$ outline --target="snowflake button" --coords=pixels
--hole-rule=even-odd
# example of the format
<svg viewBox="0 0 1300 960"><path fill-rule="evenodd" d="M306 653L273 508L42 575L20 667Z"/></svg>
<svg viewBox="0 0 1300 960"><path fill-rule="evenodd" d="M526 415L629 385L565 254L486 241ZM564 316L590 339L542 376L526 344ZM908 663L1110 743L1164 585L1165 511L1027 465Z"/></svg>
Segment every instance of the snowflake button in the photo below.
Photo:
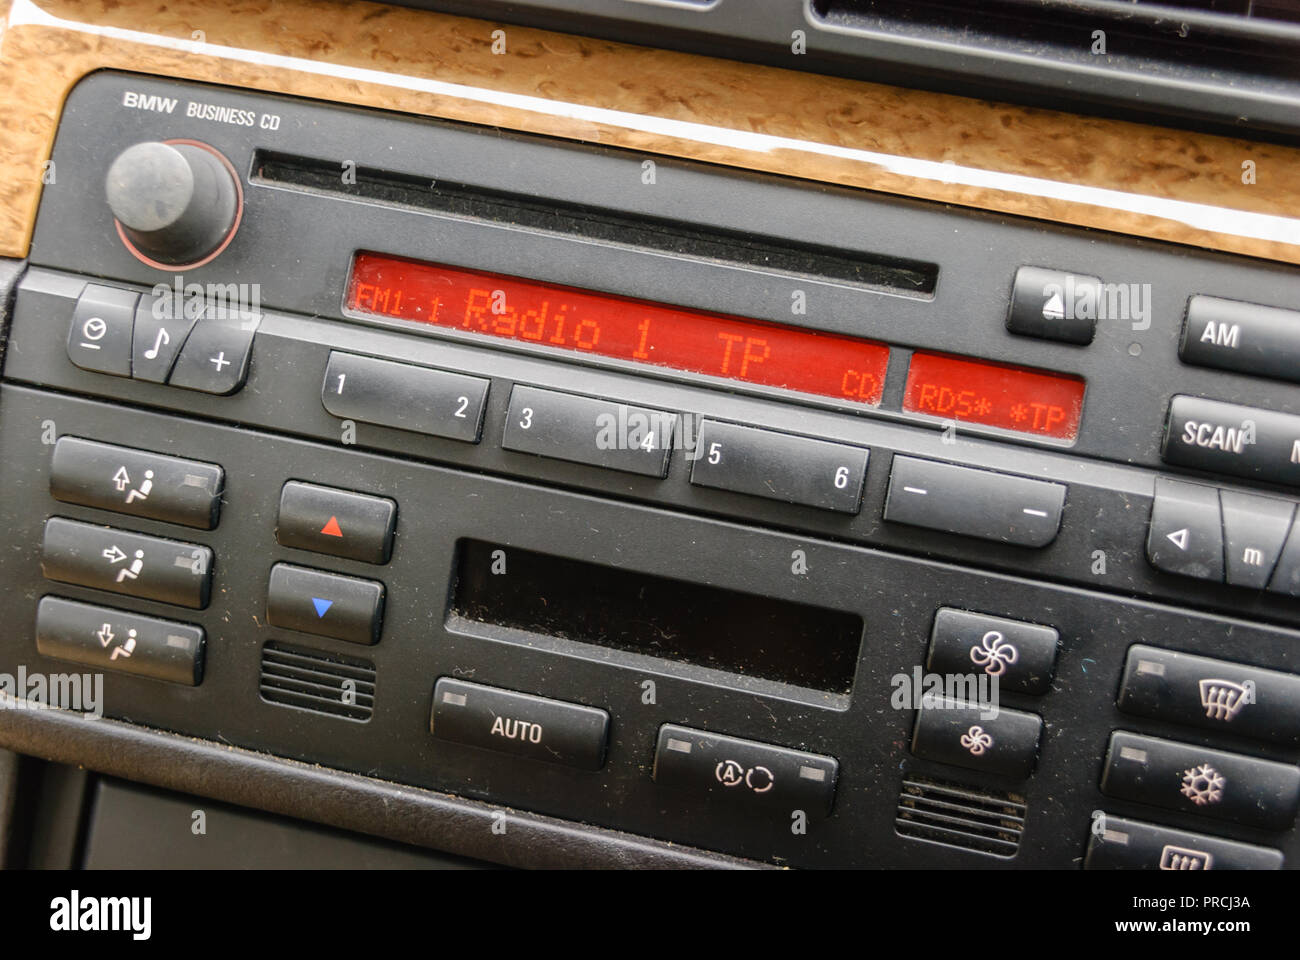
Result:
<svg viewBox="0 0 1300 960"><path fill-rule="evenodd" d="M1202 764L1183 771L1181 793L1198 806L1206 806L1216 803L1222 799L1226 781L1222 774L1209 764Z"/></svg>

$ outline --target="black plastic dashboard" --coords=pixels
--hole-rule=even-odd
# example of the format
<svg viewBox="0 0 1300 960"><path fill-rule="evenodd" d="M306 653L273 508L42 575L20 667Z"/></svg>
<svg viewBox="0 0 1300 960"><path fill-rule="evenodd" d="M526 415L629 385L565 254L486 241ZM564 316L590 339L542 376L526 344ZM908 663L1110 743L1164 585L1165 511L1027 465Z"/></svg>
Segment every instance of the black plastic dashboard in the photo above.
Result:
<svg viewBox="0 0 1300 960"><path fill-rule="evenodd" d="M1295 268L916 202L522 136L130 74L95 73L69 96L53 153L60 183L46 190L10 326L0 404L0 477L10 549L0 553L4 619L35 627L0 639L0 671L104 670L104 714L133 724L672 843L788 866L1292 866L1300 852L1294 820L1300 797L1300 538L1294 490L1300 483L1300 335ZM765 339L752 367L668 365L524 335L514 292L481 324L416 322L350 286L357 254L369 252L457 271L546 286L552 299L578 291L620 297L629 316L648 303L879 345L877 393L836 368L821 393L778 386L756 372L776 359ZM241 207L217 260L167 271L127 242L101 194L108 161L137 143L197 143L229 161ZM1056 420L1034 415L1050 387L1077 398Z"/></svg>

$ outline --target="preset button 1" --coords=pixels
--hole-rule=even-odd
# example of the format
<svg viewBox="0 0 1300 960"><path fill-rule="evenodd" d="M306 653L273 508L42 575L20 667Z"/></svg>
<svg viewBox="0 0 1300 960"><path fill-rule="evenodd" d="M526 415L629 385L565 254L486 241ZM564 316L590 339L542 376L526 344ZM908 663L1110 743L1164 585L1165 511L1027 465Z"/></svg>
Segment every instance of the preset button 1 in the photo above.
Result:
<svg viewBox="0 0 1300 960"><path fill-rule="evenodd" d="M489 385L489 380L416 365L333 351L330 356L322 389L322 404L331 415L393 428L472 443L478 442Z"/></svg>

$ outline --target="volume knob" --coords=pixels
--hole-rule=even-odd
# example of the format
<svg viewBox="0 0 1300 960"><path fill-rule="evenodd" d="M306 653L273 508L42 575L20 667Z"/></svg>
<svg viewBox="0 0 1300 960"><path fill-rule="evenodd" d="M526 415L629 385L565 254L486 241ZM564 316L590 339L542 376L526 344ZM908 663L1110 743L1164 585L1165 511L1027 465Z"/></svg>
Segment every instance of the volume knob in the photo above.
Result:
<svg viewBox="0 0 1300 960"><path fill-rule="evenodd" d="M201 265L216 256L229 242L238 226L242 205L242 191L233 167L223 156L211 148L193 141L145 142L128 147L113 162L106 177L106 197L122 240L141 261L166 269Z"/></svg>

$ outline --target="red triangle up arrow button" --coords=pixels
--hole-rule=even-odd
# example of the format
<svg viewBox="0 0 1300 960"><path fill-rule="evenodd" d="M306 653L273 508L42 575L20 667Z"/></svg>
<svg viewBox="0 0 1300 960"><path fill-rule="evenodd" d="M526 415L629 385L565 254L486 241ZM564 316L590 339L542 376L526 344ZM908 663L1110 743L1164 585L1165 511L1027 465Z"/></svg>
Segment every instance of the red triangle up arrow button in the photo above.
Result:
<svg viewBox="0 0 1300 960"><path fill-rule="evenodd" d="M328 522L322 528L320 532L324 535L342 538L343 534L335 516L331 516Z"/></svg>

